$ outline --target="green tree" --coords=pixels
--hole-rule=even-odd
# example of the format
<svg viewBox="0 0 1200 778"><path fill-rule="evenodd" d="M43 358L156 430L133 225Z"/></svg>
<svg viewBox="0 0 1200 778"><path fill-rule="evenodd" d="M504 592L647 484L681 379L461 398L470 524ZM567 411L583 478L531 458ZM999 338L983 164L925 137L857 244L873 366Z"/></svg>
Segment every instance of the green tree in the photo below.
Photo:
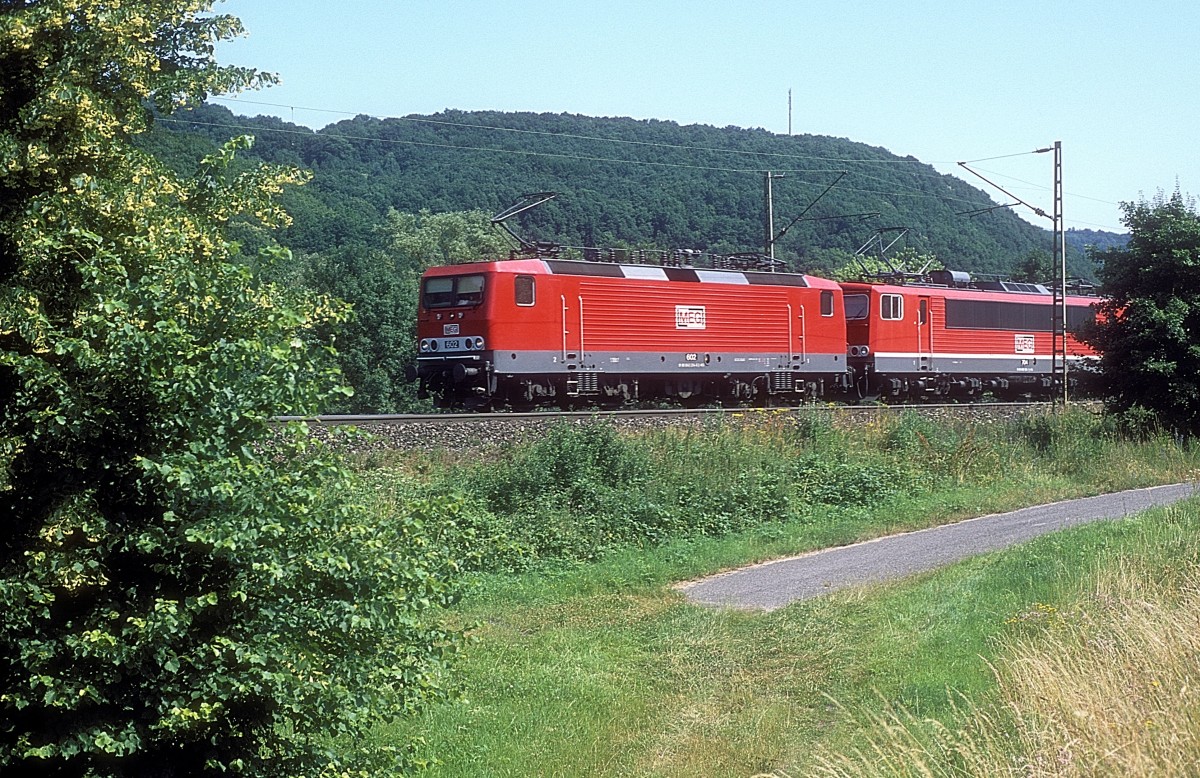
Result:
<svg viewBox="0 0 1200 778"><path fill-rule="evenodd" d="M387 248L376 250L353 248L329 252L309 258L305 282L311 287L353 304L352 320L337 329L338 360L344 375L355 393L331 409L349 412L401 412L419 409L414 384L405 378L405 370L414 363L416 352L415 333L419 279L426 267L508 257L512 241L491 224L489 215L481 211L438 213L403 213L390 211L380 232Z"/></svg>
<svg viewBox="0 0 1200 778"><path fill-rule="evenodd" d="M388 239L389 249L399 266L420 273L429 267L490 259L507 258L512 246L512 240L492 224L489 215L482 211L435 213L425 210L415 214L392 211L388 213L383 230Z"/></svg>
<svg viewBox="0 0 1200 778"><path fill-rule="evenodd" d="M894 273L927 273L933 270L944 269L943 263L934 255L920 252L912 247L905 247L886 259L876 255L842 252L840 256L841 264L831 267L823 273L831 279L842 281L860 280L865 277L887 276Z"/></svg>
<svg viewBox="0 0 1200 778"><path fill-rule="evenodd" d="M1107 405L1116 412L1136 410L1154 413L1164 425L1191 436L1200 433L1200 217L1193 204L1177 191L1168 198L1160 193L1152 202L1124 203L1124 222L1131 232L1125 248L1113 248L1096 255L1104 261L1100 273L1104 296L1099 324L1085 335L1089 343L1101 351L1100 379Z"/></svg>
<svg viewBox="0 0 1200 778"><path fill-rule="evenodd" d="M315 334L345 317L329 299L256 281L223 231L236 219L269 227L286 219L274 199L283 186L304 178L292 170L263 167L232 174L233 154L250 140L237 139L203 161L195 176L183 179L129 144L157 109L260 83L260 74L213 63L212 44L241 30L235 19L204 15L210 3L193 0L117 3L99 0L43 0L6 5L0 20L0 545L0 775L107 776L368 774L395 764L391 754L333 745L438 693L441 674L462 638L439 627L431 610L455 597L447 581L456 563L423 528L441 520L439 505L401 506L382 524L357 504L347 471L296 424L273 430L273 415L310 413L338 391L338 377ZM287 254L269 247L260 263Z"/></svg>
<svg viewBox="0 0 1200 778"><path fill-rule="evenodd" d="M1050 253L1042 249L1033 249L1025 254L1016 264L1011 275L1012 280L1022 282L1051 285L1054 277L1053 258Z"/></svg>

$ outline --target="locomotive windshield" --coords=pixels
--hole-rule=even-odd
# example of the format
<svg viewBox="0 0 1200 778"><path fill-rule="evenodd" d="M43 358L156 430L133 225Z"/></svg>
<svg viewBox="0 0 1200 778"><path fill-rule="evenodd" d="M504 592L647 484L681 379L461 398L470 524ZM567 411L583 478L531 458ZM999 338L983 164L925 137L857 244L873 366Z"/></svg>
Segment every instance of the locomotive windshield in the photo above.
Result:
<svg viewBox="0 0 1200 778"><path fill-rule="evenodd" d="M432 277L425 279L422 292L422 301L424 308L429 309L466 306L476 306L483 302L484 275L465 275L463 276L448 276Z"/></svg>
<svg viewBox="0 0 1200 778"><path fill-rule="evenodd" d="M868 296L864 294L850 294L843 297L845 312L845 316L847 320L859 320L868 318L870 309Z"/></svg>

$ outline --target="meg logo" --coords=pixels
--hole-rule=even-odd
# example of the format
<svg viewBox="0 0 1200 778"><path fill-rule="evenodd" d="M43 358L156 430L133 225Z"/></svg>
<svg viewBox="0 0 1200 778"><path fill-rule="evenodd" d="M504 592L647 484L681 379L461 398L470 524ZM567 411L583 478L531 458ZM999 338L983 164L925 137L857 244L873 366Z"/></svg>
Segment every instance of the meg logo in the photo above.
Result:
<svg viewBox="0 0 1200 778"><path fill-rule="evenodd" d="M706 310L704 306L693 306L675 305L675 323L676 329L702 330L706 329Z"/></svg>

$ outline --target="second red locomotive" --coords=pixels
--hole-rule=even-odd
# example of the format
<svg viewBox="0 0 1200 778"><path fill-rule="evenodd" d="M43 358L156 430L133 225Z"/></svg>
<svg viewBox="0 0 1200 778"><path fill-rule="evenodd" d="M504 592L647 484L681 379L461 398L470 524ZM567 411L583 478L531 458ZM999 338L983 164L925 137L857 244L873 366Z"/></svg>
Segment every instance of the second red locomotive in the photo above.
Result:
<svg viewBox="0 0 1200 778"><path fill-rule="evenodd" d="M964 272L934 271L928 283L841 283L847 319L848 360L859 396L911 399L950 397L969 398L988 393L1001 399L1048 396L1055 391L1052 293L1041 285L1000 281L974 282ZM1095 320L1095 297L1066 296L1065 356L1069 376L1097 355L1073 334L1083 323Z"/></svg>

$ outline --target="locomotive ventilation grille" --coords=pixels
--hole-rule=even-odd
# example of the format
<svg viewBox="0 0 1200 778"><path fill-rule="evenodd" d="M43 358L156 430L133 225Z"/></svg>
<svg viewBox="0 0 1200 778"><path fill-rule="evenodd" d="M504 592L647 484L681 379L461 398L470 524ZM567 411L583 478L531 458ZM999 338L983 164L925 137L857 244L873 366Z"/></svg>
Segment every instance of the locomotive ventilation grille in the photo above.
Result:
<svg viewBox="0 0 1200 778"><path fill-rule="evenodd" d="M774 371L770 373L770 392L792 391L794 387L793 378L793 374L789 371Z"/></svg>
<svg viewBox="0 0 1200 778"><path fill-rule="evenodd" d="M599 393L599 385L598 374L594 372L580 372L574 374L568 381L568 395L593 395Z"/></svg>

